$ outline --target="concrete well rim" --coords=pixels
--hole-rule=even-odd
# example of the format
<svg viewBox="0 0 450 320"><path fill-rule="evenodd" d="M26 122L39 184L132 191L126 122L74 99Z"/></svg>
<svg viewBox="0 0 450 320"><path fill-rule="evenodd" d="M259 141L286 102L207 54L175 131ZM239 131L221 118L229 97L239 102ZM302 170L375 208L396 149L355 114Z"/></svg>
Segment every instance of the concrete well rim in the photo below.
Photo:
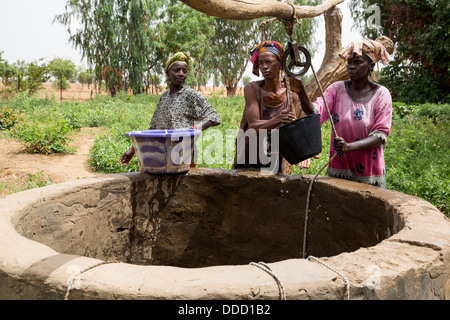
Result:
<svg viewBox="0 0 450 320"><path fill-rule="evenodd" d="M387 203L401 213L405 224L399 232L373 246L323 259L328 264L348 275L351 287L350 292L351 299L382 299L394 296L399 275L415 272L421 275L445 268L450 258L450 220L425 200L397 192L326 177L319 177L316 183L359 190L388 198ZM280 299L279 289L273 277L252 265L218 266L199 268L185 268L165 266L145 266L122 263L111 263L97 266L81 275L82 286L71 290L70 299ZM36 205L36 201L46 201L74 188L100 187L105 183L125 181L139 173L104 175L92 178L67 182L38 189L29 190L0 199L0 275L21 282L44 287L53 292L53 297L61 299L67 294L68 267L75 263L83 269L99 264L102 260L80 256L62 254L44 245L21 236L13 225L28 206ZM344 280L333 271L315 262L302 259L289 259L268 264L284 284L287 299L346 299L346 289ZM383 260L382 265L386 270L382 287L371 290L366 280L371 275L367 273L367 266L378 262L379 256L387 253L393 255L392 261ZM246 174L241 172L210 169L196 169L187 174L201 174L206 171L221 174ZM450 270L444 271L434 278L445 283L450 279ZM424 261L414 261L413 250L425 255ZM311 179L311 176L291 177L285 179ZM402 260L408 264L402 268L395 263ZM445 287L435 296L442 299ZM355 265L355 261L362 261L360 266ZM416 211L417 206L421 208L421 212ZM167 277L172 280L168 284Z"/></svg>

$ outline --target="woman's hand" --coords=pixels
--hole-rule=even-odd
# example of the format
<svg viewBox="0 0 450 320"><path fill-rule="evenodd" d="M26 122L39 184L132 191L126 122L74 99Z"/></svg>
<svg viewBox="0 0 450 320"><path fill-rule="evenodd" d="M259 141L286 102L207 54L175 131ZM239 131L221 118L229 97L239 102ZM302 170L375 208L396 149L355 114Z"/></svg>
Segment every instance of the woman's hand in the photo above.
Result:
<svg viewBox="0 0 450 320"><path fill-rule="evenodd" d="M284 124L289 123L296 120L297 119L294 113L287 109L285 109L281 111L281 112L276 118L279 123Z"/></svg>
<svg viewBox="0 0 450 320"><path fill-rule="evenodd" d="M127 166L134 155L135 153L134 147L132 145L125 153L124 152L120 158L119 163L123 165Z"/></svg>
<svg viewBox="0 0 450 320"><path fill-rule="evenodd" d="M350 152L349 144L341 137L336 137L333 141L333 147L336 152L344 152L342 153Z"/></svg>
<svg viewBox="0 0 450 320"><path fill-rule="evenodd" d="M310 100L307 93L303 83L301 79L292 77L293 76L288 76L289 80L290 88L292 92L297 93L298 96L301 104L301 106L304 112L309 115L313 113L314 113L314 106L312 102ZM285 79L284 76L282 81L285 87L286 87Z"/></svg>
<svg viewBox="0 0 450 320"><path fill-rule="evenodd" d="M302 80L298 78L295 78L291 76L289 76L289 82L291 91L292 91L298 94L305 90L304 87ZM285 77L283 77L282 80L282 82L286 88L287 88L285 80Z"/></svg>

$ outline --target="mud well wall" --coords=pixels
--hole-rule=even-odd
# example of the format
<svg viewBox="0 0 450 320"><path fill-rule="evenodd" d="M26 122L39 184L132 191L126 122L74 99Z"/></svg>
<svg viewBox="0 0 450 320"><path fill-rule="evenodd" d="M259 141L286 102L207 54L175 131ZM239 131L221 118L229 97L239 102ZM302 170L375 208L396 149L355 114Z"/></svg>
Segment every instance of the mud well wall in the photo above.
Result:
<svg viewBox="0 0 450 320"><path fill-rule="evenodd" d="M214 173L171 175L124 174L121 180L113 179L52 198L48 197L37 206L31 207L15 224L17 230L25 237L44 244L61 253L80 255L105 260L115 260L132 263L186 267L202 267L216 265L245 264L254 261L273 262L302 256L306 197L310 179L294 176L257 176L251 173L241 175L228 171ZM400 230L404 224L396 211L369 191L364 191L339 188L318 182L313 187L309 217L307 255L332 256L337 254L375 245Z"/></svg>

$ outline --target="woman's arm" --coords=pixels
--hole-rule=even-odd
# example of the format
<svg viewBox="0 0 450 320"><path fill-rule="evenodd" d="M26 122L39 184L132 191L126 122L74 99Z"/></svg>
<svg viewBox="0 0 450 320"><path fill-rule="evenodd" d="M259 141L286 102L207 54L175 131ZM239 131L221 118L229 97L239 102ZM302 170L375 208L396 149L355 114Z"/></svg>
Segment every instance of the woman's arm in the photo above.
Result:
<svg viewBox="0 0 450 320"><path fill-rule="evenodd" d="M288 123L296 120L295 114L288 110L284 110L277 116L268 120L260 120L260 110L255 91L251 85L247 84L244 88L245 106L244 112L248 122L249 128L255 129L257 131L260 129L272 129L282 124Z"/></svg>
<svg viewBox="0 0 450 320"><path fill-rule="evenodd" d="M333 140L333 147L336 152L341 152L345 153L349 152L365 150L374 148L380 146L383 142L382 138L377 136L371 136L354 142L348 143L342 137L338 137Z"/></svg>
<svg viewBox="0 0 450 320"><path fill-rule="evenodd" d="M298 94L299 100L301 104L301 106L304 112L309 115L313 113L314 113L314 105L310 100L306 92L306 90L303 84L302 80L293 77L289 77L289 81L291 90L292 91Z"/></svg>
<svg viewBox="0 0 450 320"><path fill-rule="evenodd" d="M220 123L215 122L210 120L206 120L206 121L201 122L198 124L192 126L194 129L205 130L213 126L216 126L220 124Z"/></svg>
<svg viewBox="0 0 450 320"><path fill-rule="evenodd" d="M131 146L126 152L121 155L119 162L121 164L127 166L135 154L135 151L134 146Z"/></svg>

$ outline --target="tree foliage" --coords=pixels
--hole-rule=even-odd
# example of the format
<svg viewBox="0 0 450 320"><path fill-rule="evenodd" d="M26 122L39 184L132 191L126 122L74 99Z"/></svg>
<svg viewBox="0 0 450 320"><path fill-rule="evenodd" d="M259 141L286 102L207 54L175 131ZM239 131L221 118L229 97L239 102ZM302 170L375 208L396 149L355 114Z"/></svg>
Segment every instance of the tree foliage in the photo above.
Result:
<svg viewBox="0 0 450 320"><path fill-rule="evenodd" d="M250 59L249 51L255 44L257 40L255 36L257 29L257 23L254 21L229 20L216 18L216 31L215 35L212 39L212 55L207 58L210 62L212 68L216 69L221 76L222 83L226 86L227 96L236 95L237 86L244 73Z"/></svg>
<svg viewBox="0 0 450 320"><path fill-rule="evenodd" d="M76 71L76 65L72 61L68 59L59 58L55 58L49 62L48 67L51 74L53 76L57 79L57 86L60 90L60 98L62 102L62 93L63 89L67 89L68 85L67 80L71 78L75 75Z"/></svg>
<svg viewBox="0 0 450 320"><path fill-rule="evenodd" d="M163 74L163 64L167 57L178 51L185 51L192 57L191 70L185 83L193 87L207 84L211 77L220 74L221 81L227 88L228 94L234 94L250 58L249 51L259 40L260 33L258 26L261 21L240 21L226 20L208 16L193 9L176 0L67 0L66 12L56 16L55 20L65 25L69 33L69 39L82 53L94 70L97 80L104 79L112 97L121 89L132 88L133 94L148 90L151 85L158 91L156 78ZM298 43L313 48L313 33L316 23L313 19L305 19L301 27L296 27L294 37ZM267 36L286 45L289 38L279 22L268 28ZM320 0L296 0L296 4L317 4ZM74 28L75 22L81 26Z"/></svg>
<svg viewBox="0 0 450 320"><path fill-rule="evenodd" d="M66 12L56 16L55 20L65 25L69 34L69 39L75 46L82 51L82 55L94 69L97 79L104 78L112 97L124 86L130 86L135 94L143 91L145 77L144 75L154 63L155 43L155 26L152 22L159 1L145 0L68 0L66 6ZM80 23L81 27L72 32L72 23Z"/></svg>
<svg viewBox="0 0 450 320"><path fill-rule="evenodd" d="M393 64L383 70L385 84L390 88L397 100L407 102L448 102L450 95L450 76L449 71L450 51L450 2L441 0L428 0L424 1L418 0L351 0L350 7L353 16L363 35L373 39L382 34L387 36L393 40L396 46ZM374 28L372 23L366 23L371 20L377 12L373 10L375 5L379 8L380 18L380 28Z"/></svg>
<svg viewBox="0 0 450 320"><path fill-rule="evenodd" d="M215 19L205 15L185 5L179 1L173 0L165 0L160 3L160 21L158 31L161 36L160 40L161 50L165 57L180 51L184 51L189 54L192 59L190 72L187 80L187 84L193 86L205 85L211 75L211 71L208 56L212 54L211 39L214 35L215 29Z"/></svg>
<svg viewBox="0 0 450 320"><path fill-rule="evenodd" d="M5 87L2 91L2 93L7 93L7 95L12 95L16 92L23 92L28 90L28 94L31 95L41 88L43 83L47 81L50 77L48 66L43 60L43 58L29 63L20 60L12 64L2 58L3 52L0 52L0 76Z"/></svg>

